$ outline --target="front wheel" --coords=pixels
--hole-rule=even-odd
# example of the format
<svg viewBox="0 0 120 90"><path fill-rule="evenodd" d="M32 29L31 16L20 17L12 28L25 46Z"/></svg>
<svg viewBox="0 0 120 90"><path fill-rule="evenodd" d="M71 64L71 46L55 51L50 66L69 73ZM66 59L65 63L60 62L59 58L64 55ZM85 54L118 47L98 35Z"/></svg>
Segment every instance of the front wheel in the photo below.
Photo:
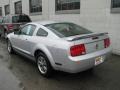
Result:
<svg viewBox="0 0 120 90"><path fill-rule="evenodd" d="M7 48L9 53L12 54L14 52L10 41L8 39L7 44Z"/></svg>
<svg viewBox="0 0 120 90"><path fill-rule="evenodd" d="M38 53L37 58L36 56L37 61L37 65L41 75L45 77L50 77L52 73L53 70L51 65L46 55L42 53Z"/></svg>

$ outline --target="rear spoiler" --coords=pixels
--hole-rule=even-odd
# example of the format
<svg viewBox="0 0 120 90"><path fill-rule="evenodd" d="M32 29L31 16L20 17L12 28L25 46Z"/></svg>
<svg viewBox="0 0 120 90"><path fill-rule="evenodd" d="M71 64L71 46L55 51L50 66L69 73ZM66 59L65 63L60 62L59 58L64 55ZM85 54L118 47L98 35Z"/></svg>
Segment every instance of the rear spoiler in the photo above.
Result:
<svg viewBox="0 0 120 90"><path fill-rule="evenodd" d="M74 38L71 40L68 41L74 41L82 39L91 38L92 36L93 39L97 39L99 37L97 36L102 36L107 34L109 33L96 33L92 34L88 34L80 36L78 36Z"/></svg>

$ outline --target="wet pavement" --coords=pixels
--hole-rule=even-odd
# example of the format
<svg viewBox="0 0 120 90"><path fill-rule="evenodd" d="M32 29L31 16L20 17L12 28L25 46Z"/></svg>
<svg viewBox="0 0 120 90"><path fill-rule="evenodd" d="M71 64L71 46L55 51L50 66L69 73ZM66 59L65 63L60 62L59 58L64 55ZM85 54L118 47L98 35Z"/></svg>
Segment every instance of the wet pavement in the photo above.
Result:
<svg viewBox="0 0 120 90"><path fill-rule="evenodd" d="M62 72L56 71L58 72L54 72L53 77L49 79L44 78L40 75L35 63L34 63L27 59L21 56L16 54L10 55L8 54L6 46L6 42L2 39L0 39L0 66L4 66L4 67L8 68L9 71L21 82L20 86L25 88L23 89L26 90L120 90L120 56L114 55L113 55L103 64L93 69L95 70L91 71L86 71L76 74L70 74Z"/></svg>
<svg viewBox="0 0 120 90"><path fill-rule="evenodd" d="M0 65L0 90L23 90L24 88L22 84L10 71L11 70L7 70L9 69L5 67L1 64Z"/></svg>

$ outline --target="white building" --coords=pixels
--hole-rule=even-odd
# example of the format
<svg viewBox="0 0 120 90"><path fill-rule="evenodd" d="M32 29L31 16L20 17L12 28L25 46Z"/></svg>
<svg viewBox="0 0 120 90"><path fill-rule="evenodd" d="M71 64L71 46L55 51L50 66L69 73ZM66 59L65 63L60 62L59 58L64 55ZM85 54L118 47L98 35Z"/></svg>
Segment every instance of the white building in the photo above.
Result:
<svg viewBox="0 0 120 90"><path fill-rule="evenodd" d="M6 14L13 14L22 12L23 13L27 14L31 17L33 21L44 20L51 20L68 21L73 22L85 27L93 31L98 32L109 32L112 42L113 52L117 54L120 54L120 0L0 0L0 15L4 16Z"/></svg>

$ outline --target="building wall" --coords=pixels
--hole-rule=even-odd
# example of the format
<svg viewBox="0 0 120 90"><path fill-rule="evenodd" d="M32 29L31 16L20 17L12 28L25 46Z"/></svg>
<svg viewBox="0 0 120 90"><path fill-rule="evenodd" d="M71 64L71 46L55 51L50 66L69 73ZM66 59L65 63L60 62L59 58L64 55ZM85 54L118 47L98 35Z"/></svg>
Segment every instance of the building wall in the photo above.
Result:
<svg viewBox="0 0 120 90"><path fill-rule="evenodd" d="M64 21L68 21L76 23L89 29L95 32L109 32L111 39L112 44L113 52L117 54L120 54L120 31L119 33L120 27L120 13L111 13L111 0L81 0L81 5L80 14L55 14L55 0L42 0L42 8L43 10L42 15L31 15L29 12L29 0L22 0L22 9L23 13L30 15L33 21L46 20L51 20ZM11 14L13 14L15 13L14 6L14 2L18 1L20 0L10 0L10 8ZM5 7L3 6L9 3L9 0L0 0L0 6ZM3 16L4 14L4 7L3 9Z"/></svg>

